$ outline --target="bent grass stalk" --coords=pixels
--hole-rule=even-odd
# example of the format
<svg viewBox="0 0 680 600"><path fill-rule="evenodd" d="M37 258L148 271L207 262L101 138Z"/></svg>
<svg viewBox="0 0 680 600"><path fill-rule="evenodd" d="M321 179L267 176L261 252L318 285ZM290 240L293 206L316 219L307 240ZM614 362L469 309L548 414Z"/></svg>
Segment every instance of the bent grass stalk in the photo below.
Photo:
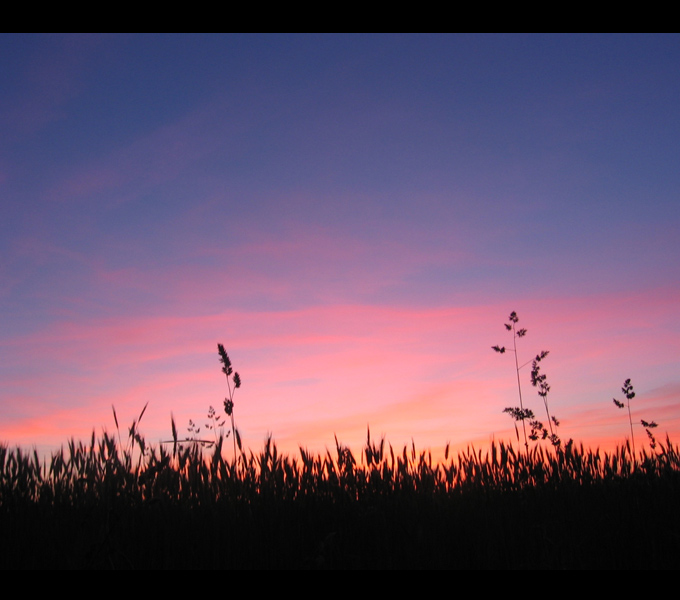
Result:
<svg viewBox="0 0 680 600"><path fill-rule="evenodd" d="M220 357L220 361L223 366L222 371L225 375L227 379L228 389L228 396L224 400L224 406L225 412L231 419L232 432L234 447L234 456L235 462L237 457L236 450L236 444L242 453L242 447L240 435L235 426L234 417L234 391L241 386L241 380L238 372L234 372L231 361L223 345L218 343L218 353ZM233 372L233 380L229 379Z"/></svg>
<svg viewBox="0 0 680 600"><path fill-rule="evenodd" d="M539 363L547 357L549 353L548 351L542 351L532 362L531 380L533 386L538 388L538 395L542 398L547 416L550 433L548 437L548 432L544 426L538 421L534 422L535 429L542 431L542 439L549 438L553 446L558 447L561 442L552 425L556 428L560 425L558 419L550 414L547 397L550 390L550 385L548 384L546 375L541 373Z"/></svg>

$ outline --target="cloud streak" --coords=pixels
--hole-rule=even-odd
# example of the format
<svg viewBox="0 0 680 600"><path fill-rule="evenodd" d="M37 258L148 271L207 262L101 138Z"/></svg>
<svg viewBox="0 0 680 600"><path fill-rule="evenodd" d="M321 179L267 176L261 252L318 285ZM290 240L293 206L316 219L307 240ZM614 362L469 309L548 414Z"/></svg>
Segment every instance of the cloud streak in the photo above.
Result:
<svg viewBox="0 0 680 600"><path fill-rule="evenodd" d="M0 439L27 445L61 443L66 431L87 436L92 426L111 426L111 404L130 422L149 401L144 423L151 440L166 439L171 411L180 423L200 420L210 404L220 409L225 390L214 347L224 342L244 380L235 411L245 440L254 447L271 431L282 448L325 448L336 434L346 443L361 444L368 426L395 442L437 447L512 438L514 428L502 409L517 402L513 362L490 351L493 344L506 344L502 323L514 309L530 333L519 349L525 362L545 348L553 411L562 421L563 436L603 443L623 439L610 398L630 376L641 398L638 410L675 432L679 429L672 399L677 390L678 227L676 137L677 37L419 34L339 35L59 35L2 38L16 53L1 83L7 90L0 124L0 184L5 218L0 223L0 309L6 317L0 332ZM541 407L527 383L532 406Z"/></svg>

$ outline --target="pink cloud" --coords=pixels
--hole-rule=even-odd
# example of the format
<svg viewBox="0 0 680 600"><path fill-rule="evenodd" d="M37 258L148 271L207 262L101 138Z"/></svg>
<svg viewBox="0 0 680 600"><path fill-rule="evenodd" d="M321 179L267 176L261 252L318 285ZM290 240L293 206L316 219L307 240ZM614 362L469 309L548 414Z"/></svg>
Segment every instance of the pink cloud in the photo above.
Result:
<svg viewBox="0 0 680 600"><path fill-rule="evenodd" d="M21 431L47 435L36 420L51 423L60 436L71 426L87 432L93 425L111 423L110 405L133 417L149 401L144 427L152 441L167 438L171 411L182 426L191 418L201 422L210 404L220 409L227 388L217 360L216 342L223 342L244 382L236 398L235 416L247 444L256 449L269 431L284 450L294 452L299 444L319 451L333 444L334 433L346 444L361 445L368 425L376 438L383 434L397 447L414 439L417 446L442 448L449 441L457 448L496 439L515 440L512 422L501 410L518 402L512 359L494 354L490 346L503 342L506 306L437 308L331 305L280 311L231 310L199 317L123 317L55 324L39 335L2 342L16 366L35 364L36 352L45 357L46 374L36 367L34 381L25 374L8 377L6 389L24 390L6 394L3 404L24 403L33 407L32 425L23 424L19 414L3 425L0 437L10 440ZM553 300L548 306L524 302L517 313L529 332L520 349L527 361L542 348L552 351L544 366L553 388L549 397L553 413L562 420L562 436L601 445L626 437L626 422L610 403L626 377L632 377L640 400L635 406L636 417L654 419L675 436L680 432L674 362L674 332L663 329L675 310L674 295L670 294L639 297ZM525 398L539 416L542 407L523 370ZM630 306L646 306L644 315L628 317ZM644 372L658 367L652 380ZM619 334L617 328L624 321L628 327ZM667 387L657 387L666 378Z"/></svg>

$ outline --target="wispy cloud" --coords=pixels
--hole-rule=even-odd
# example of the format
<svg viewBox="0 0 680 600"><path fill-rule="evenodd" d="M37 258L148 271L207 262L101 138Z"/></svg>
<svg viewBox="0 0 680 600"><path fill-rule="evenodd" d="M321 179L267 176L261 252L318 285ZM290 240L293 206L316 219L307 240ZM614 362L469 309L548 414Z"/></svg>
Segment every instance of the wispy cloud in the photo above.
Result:
<svg viewBox="0 0 680 600"><path fill-rule="evenodd" d="M149 402L145 423L153 440L165 437L171 410L179 421L200 417L211 403L218 408L225 392L215 353L216 342L225 343L245 381L237 401L238 425L253 446L270 430L284 444L331 444L333 432L355 444L371 431L438 447L514 435L513 426L501 409L516 402L514 364L490 351L493 344L507 344L502 324L513 309L530 332L520 348L522 362L544 349L551 353L545 364L555 414L563 420L563 436L605 441L619 436L609 404L625 378L631 377L651 418L674 424L672 398L677 386L677 224L674 104L676 34L637 37L635 62L626 37L423 34L367 35L175 34L5 34L0 119L0 186L4 211L0 229L0 301L4 320L0 334L0 438L31 444L30 432L45 440L110 422L111 403L133 418ZM611 60L592 50L602 43ZM526 396L540 407L528 382Z"/></svg>
<svg viewBox="0 0 680 600"><path fill-rule="evenodd" d="M502 340L503 307L487 306L445 309L349 305L326 305L290 310L231 311L200 317L128 317L57 324L37 335L3 342L6 386L3 407L30 400L34 413L50 411L68 401L74 413L97 406L105 417L111 403L122 404L130 413L149 402L155 407L147 417L147 429L162 438L169 412L199 419L210 404L219 406L225 391L215 352L216 341L225 343L245 382L236 404L244 436L255 443L271 430L288 447L329 438L336 432L355 444L364 436L366 424L401 443L406 435L438 442L486 439L512 431L501 409L516 402L512 366L495 356L489 347ZM637 369L641 397L656 396L643 372L657 364L674 337L659 338L674 303L664 299L647 309L654 319L627 320L628 324L645 330L659 345L642 360L634 345L623 346L613 330L602 339L600 330L587 330L610 319L613 327L622 314L611 312L616 304L582 299L578 313L572 300L521 315L530 332L520 348L527 361L542 348L552 351L545 367L553 387L551 403L567 437L607 438L617 415L609 405L621 381ZM671 365L655 374L655 378L670 378L662 400L672 399L676 384ZM649 417L674 424L672 402ZM24 368L38 352L50 357L34 374ZM6 434L16 431L24 417L5 413ZM526 395L539 411L539 402L526 380ZM594 398L603 409L589 413ZM555 321L555 313L568 315L561 324ZM624 315L629 304L619 300ZM70 423L80 421L69 411Z"/></svg>

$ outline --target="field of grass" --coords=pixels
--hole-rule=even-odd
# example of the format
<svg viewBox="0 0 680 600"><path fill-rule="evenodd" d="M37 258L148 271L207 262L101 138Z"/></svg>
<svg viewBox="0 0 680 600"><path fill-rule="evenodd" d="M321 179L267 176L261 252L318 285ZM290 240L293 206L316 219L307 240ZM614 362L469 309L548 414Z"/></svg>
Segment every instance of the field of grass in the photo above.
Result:
<svg viewBox="0 0 680 600"><path fill-rule="evenodd" d="M417 451L414 445L396 451L384 440L372 441L369 430L363 450L357 456L335 439L335 451L316 456L300 448L299 456L280 455L271 437L258 454L244 448L234 420L234 394L242 383L222 345L217 346L229 390L221 416L211 406L206 426L209 439L199 437L200 428L190 421L190 438L180 439L172 418L172 440L150 447L138 430L146 406L123 440L114 408L116 435L91 436L87 443L72 441L49 459L0 444L0 568L155 569L208 568L354 569L377 568L573 569L600 568L632 569L675 568L680 564L680 449L669 440L657 441L651 431L657 423L641 421L649 437L649 449L635 450L630 402L635 395L629 379L623 385L626 403L613 399L618 409L628 407L631 439L611 453L561 441L546 398L550 388L539 364L549 354L543 350L532 363L531 380L543 402L549 427L545 427L526 406L522 397L515 340L526 336L526 329L515 330L516 313L504 327L512 334L520 406L505 409L515 421L519 451L504 442L493 443L487 451L469 450L434 462L429 451ZM494 350L504 355L506 347L494 346Z"/></svg>
<svg viewBox="0 0 680 600"><path fill-rule="evenodd" d="M653 568L676 568L680 557L680 450L668 441L658 444L655 452L642 451L634 458L628 444L609 454L568 444L561 448L535 446L520 453L504 443L496 443L485 453L470 450L434 465L429 454L410 447L396 453L387 443L368 440L360 457L338 443L333 453L313 456L300 449L300 457L280 456L273 440L268 440L259 454L241 451L236 459L224 459L223 436L207 451L198 442L148 447L133 425L127 444L107 434L84 443L71 442L49 460L0 446L0 568Z"/></svg>

